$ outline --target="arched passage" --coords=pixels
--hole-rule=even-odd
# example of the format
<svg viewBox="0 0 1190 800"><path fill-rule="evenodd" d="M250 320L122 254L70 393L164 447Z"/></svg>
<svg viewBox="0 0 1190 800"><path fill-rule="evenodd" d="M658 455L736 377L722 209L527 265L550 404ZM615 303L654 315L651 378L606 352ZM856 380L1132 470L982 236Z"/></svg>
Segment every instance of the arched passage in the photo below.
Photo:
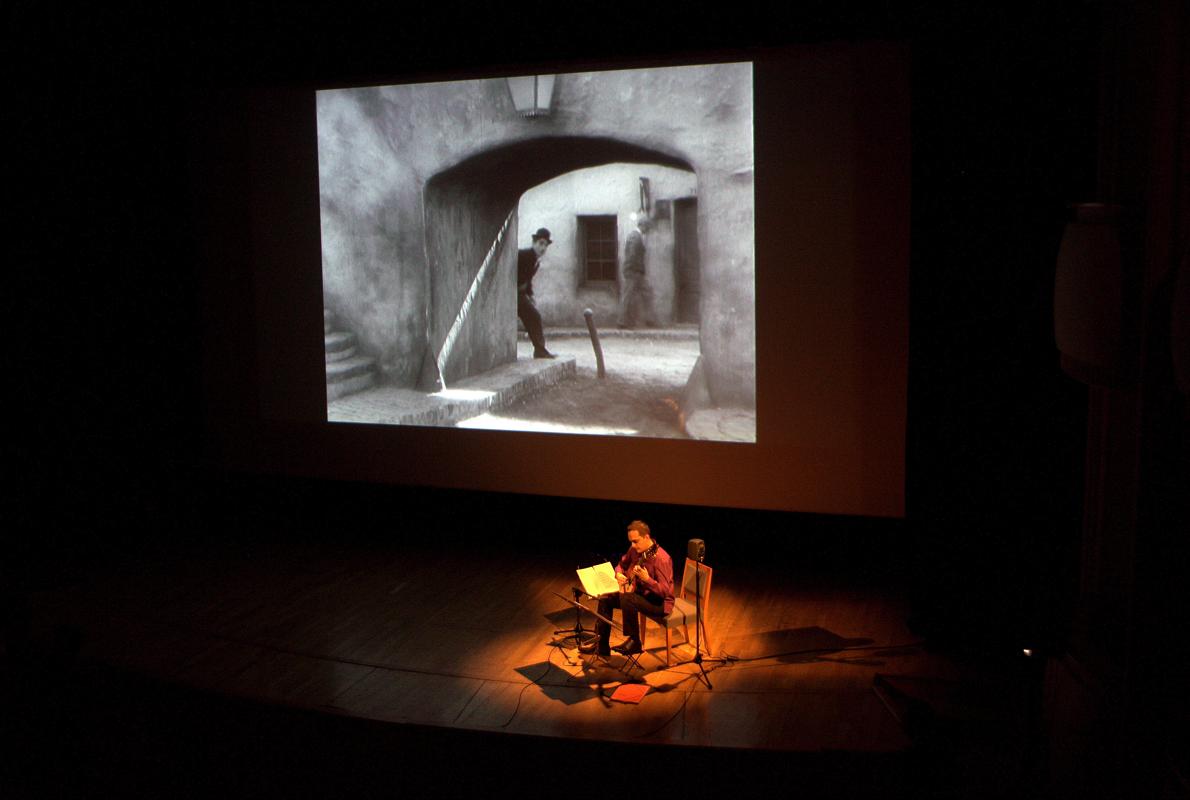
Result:
<svg viewBox="0 0 1190 800"><path fill-rule="evenodd" d="M428 274L428 352L438 353L495 237L525 191L552 178L580 169L614 163L657 164L697 172L690 162L676 154L605 137L556 136L523 140L479 153L433 176L426 184L423 203ZM510 324L516 313L515 283L516 219L495 264L488 272L443 370L443 378L449 382L515 359L515 328Z"/></svg>
<svg viewBox="0 0 1190 800"><path fill-rule="evenodd" d="M357 337L361 352L375 357L383 384L404 387L416 385L441 344L496 233L525 189L571 171L618 162L689 168L696 176L700 304L698 314L702 371L711 397L718 404L749 407L755 402L754 225L751 64L732 64L578 73L557 77L552 116L528 121L515 112L502 78L320 91L317 95L324 308ZM483 371L513 358L514 327L506 327L507 344L474 325L460 324L456 346L464 361L442 365L455 377ZM476 302L511 320L515 317L515 283L480 282ZM509 247L502 257L512 263L516 253Z"/></svg>

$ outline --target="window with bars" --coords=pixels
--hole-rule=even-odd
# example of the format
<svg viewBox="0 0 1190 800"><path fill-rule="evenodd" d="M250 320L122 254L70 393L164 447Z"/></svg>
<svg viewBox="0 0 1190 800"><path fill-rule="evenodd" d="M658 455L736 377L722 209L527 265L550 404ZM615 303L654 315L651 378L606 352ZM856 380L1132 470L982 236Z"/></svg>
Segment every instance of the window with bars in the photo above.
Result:
<svg viewBox="0 0 1190 800"><path fill-rule="evenodd" d="M579 215L577 219L578 237L581 250L580 256L583 266L583 278L585 282L616 282L618 272L618 250L617 219L615 215Z"/></svg>

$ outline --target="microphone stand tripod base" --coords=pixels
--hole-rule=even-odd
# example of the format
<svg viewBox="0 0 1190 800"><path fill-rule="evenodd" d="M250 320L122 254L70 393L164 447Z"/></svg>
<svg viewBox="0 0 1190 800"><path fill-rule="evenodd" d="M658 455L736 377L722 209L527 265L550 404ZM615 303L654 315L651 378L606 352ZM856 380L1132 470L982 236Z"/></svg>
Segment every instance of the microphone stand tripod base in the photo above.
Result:
<svg viewBox="0 0 1190 800"><path fill-rule="evenodd" d="M695 654L693 658L673 664L673 667L679 667L691 664L697 665L699 671L698 676L699 680L705 684L709 690L713 690L713 686L709 678L709 674L704 665L704 659L699 645L695 642ZM724 663L724 659L711 658L708 660L718 663Z"/></svg>

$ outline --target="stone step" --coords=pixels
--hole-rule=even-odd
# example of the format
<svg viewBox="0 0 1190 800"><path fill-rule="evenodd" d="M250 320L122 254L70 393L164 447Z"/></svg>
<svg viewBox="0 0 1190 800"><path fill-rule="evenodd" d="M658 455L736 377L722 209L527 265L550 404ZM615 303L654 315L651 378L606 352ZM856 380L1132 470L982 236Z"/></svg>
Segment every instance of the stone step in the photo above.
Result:
<svg viewBox="0 0 1190 800"><path fill-rule="evenodd" d="M684 325L661 328L644 327L627 329L620 329L613 324L609 326L603 326L596 328L600 339L615 338L674 340L698 340L700 335L699 328L693 325ZM589 338L589 331L584 327L545 327L544 332L547 342L552 338ZM528 341L527 333L518 327L518 340Z"/></svg>
<svg viewBox="0 0 1190 800"><path fill-rule="evenodd" d="M394 387L379 387L338 401L328 406L328 420L338 422L358 422L426 426L453 425L487 412L496 412L561 381L576 378L576 363L574 357L562 356L553 360L522 359L462 380L450 387L456 391L433 394Z"/></svg>
<svg viewBox="0 0 1190 800"><path fill-rule="evenodd" d="M332 362L326 363L326 380L328 384L344 381L372 371L375 363L375 359L367 356L355 356L350 358Z"/></svg>
<svg viewBox="0 0 1190 800"><path fill-rule="evenodd" d="M353 347L332 352L328 350L325 355L325 359L326 363L330 363L345 360L356 356L357 352L357 348Z"/></svg>
<svg viewBox="0 0 1190 800"><path fill-rule="evenodd" d="M346 349L352 346L356 343L356 337L354 333L346 331L337 331L324 334L324 341L325 349L329 352Z"/></svg>
<svg viewBox="0 0 1190 800"><path fill-rule="evenodd" d="M363 390L372 387L375 382L374 374L370 371L366 373L332 383L327 382L327 395L328 401L337 399Z"/></svg>
<svg viewBox="0 0 1190 800"><path fill-rule="evenodd" d="M345 361L349 358L355 357L357 352L355 348L350 348L346 350L340 350L337 352L329 352L326 355L326 363L330 364L337 361Z"/></svg>
<svg viewBox="0 0 1190 800"><path fill-rule="evenodd" d="M333 361L340 360L354 354L357 342L355 334L350 332L338 331L324 334L324 347L327 361Z"/></svg>
<svg viewBox="0 0 1190 800"><path fill-rule="evenodd" d="M327 360L326 371L327 397L329 401L369 388L375 384L374 358L356 355L333 361Z"/></svg>
<svg viewBox="0 0 1190 800"><path fill-rule="evenodd" d="M371 387L376 383L375 358L360 355L357 350L357 337L352 331L334 331L334 313L324 308L324 339L326 379L328 401Z"/></svg>

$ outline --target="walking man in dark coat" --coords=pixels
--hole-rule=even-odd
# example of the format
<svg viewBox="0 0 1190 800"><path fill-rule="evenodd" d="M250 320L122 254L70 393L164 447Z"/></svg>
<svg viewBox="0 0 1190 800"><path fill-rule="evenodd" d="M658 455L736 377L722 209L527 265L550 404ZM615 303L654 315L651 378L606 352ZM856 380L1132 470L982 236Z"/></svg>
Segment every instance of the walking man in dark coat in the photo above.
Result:
<svg viewBox="0 0 1190 800"><path fill-rule="evenodd" d="M645 258L646 252L643 235L649 230L649 218L644 210L633 213L632 217L635 227L628 235L625 245L618 328L635 328L642 324L655 327L652 305L652 292L646 278Z"/></svg>

